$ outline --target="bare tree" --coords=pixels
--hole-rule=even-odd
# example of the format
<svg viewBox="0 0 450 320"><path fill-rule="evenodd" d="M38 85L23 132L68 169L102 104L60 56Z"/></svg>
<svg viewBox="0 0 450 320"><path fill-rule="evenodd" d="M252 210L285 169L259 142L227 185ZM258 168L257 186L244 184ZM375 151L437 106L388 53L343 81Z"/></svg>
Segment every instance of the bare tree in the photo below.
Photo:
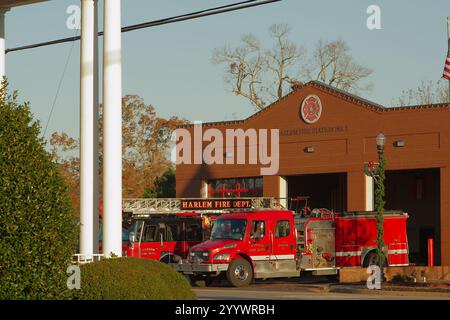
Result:
<svg viewBox="0 0 450 320"><path fill-rule="evenodd" d="M225 82L231 84L233 93L244 97L250 101L257 109L263 109L265 104L263 96L267 90L263 83L262 78L264 71L266 62L259 43L257 39L251 35L244 35L241 39L242 46L233 49L228 46L224 46L223 48L214 50L212 62L216 64L224 64L228 66L225 75Z"/></svg>
<svg viewBox="0 0 450 320"><path fill-rule="evenodd" d="M305 72L308 78L317 80L328 84L343 90L355 93L366 90L370 90L372 85L371 82L365 85L361 85L361 81L371 75L372 70L361 65L356 62L349 52L349 46L342 40L327 42L320 40L318 43L311 63L305 66Z"/></svg>
<svg viewBox="0 0 450 320"><path fill-rule="evenodd" d="M254 107L258 110L264 109L267 104L280 99L293 84L311 80L319 80L341 89L354 92L370 89L371 84L363 85L362 81L371 74L372 70L364 67L357 63L350 54L348 46L341 40L326 42L320 41L311 59L305 62L306 50L302 47L293 43L289 40L290 28L287 24L274 24L269 29L270 36L274 39L274 47L268 50L263 49L259 41L253 35L246 35L242 37L240 46L233 48L226 46L214 50L212 63L225 65L225 82L231 86L232 92L249 100Z"/></svg>
<svg viewBox="0 0 450 320"><path fill-rule="evenodd" d="M270 93L275 100L282 98L287 85L290 86L298 81L292 77L292 69L303 55L304 53L304 49L297 46L286 39L291 30L290 26L283 24L274 24L269 29L271 37L275 39L275 45L273 49L266 52L265 58L268 70L271 71L276 91Z"/></svg>
<svg viewBox="0 0 450 320"><path fill-rule="evenodd" d="M418 87L414 89L404 90L399 98L393 101L393 105L398 106L425 105L436 103L441 103L450 102L449 90L447 81L442 79L436 82L430 81L426 82L422 81Z"/></svg>

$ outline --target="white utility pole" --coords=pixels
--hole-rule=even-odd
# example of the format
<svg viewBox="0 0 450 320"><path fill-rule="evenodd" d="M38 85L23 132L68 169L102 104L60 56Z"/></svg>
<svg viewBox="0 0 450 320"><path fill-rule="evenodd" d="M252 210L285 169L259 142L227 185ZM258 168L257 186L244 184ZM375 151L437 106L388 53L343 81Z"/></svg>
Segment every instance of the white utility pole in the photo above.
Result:
<svg viewBox="0 0 450 320"><path fill-rule="evenodd" d="M0 82L6 74L5 49L6 51L5 38L5 15L8 10L7 8L0 8Z"/></svg>
<svg viewBox="0 0 450 320"><path fill-rule="evenodd" d="M80 253L88 256L94 253L98 253L98 178L98 41L97 0L81 0L81 31L80 74L80 221L81 225L80 236Z"/></svg>
<svg viewBox="0 0 450 320"><path fill-rule="evenodd" d="M103 158L103 201L103 252L106 257L110 257L112 253L118 256L122 256L122 81L121 58L121 0L104 0L104 4L103 69Z"/></svg>

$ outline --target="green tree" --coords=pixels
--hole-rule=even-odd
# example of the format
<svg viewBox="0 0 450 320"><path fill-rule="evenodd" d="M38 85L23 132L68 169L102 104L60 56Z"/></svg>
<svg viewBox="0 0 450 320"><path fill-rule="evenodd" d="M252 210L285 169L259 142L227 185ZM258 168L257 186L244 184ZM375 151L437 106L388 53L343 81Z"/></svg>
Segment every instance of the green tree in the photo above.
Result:
<svg viewBox="0 0 450 320"><path fill-rule="evenodd" d="M0 299L63 299L71 296L66 287L67 276L66 272L75 244L77 228L73 218L67 187L57 167L51 160L51 156L44 148L45 143L40 136L40 124L33 119L28 103L18 104L17 93L9 94L5 80L0 89L0 242Z"/></svg>
<svg viewBox="0 0 450 320"><path fill-rule="evenodd" d="M144 193L144 198L170 198L176 196L176 186L175 171L173 167L169 167L164 173L161 177L157 178L153 189L146 189Z"/></svg>

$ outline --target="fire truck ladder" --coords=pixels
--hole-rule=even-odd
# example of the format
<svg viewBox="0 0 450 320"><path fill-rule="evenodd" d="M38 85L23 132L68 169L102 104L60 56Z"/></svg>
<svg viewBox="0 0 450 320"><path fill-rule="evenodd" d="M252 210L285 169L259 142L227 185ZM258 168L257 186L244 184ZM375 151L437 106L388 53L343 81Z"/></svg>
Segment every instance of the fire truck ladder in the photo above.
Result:
<svg viewBox="0 0 450 320"><path fill-rule="evenodd" d="M196 209L184 210L181 209L181 200L193 200L189 198L140 198L138 199L123 199L122 211L129 214L136 215L166 214L175 214L183 212L192 212ZM240 199L228 198L222 200L242 200L242 199L251 200L252 206L252 210L273 208L284 209L279 200L271 197L254 197L250 198L244 198ZM222 211L226 212L238 210L238 209L228 209L224 210L211 210L211 212L217 212ZM241 211L250 210L248 209L239 209ZM214 200L221 200L220 198L214 198ZM203 210L201 212L207 213L207 211ZM194 199L197 200L201 199Z"/></svg>

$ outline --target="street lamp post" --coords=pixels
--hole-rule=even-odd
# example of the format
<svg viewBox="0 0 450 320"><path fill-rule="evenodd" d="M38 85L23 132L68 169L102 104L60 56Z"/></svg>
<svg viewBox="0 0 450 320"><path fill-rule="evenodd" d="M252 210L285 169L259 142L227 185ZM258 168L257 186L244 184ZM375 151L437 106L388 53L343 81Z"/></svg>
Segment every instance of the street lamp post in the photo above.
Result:
<svg viewBox="0 0 450 320"><path fill-rule="evenodd" d="M386 141L386 137L383 133L379 133L376 138L377 149L378 153L378 163L376 166L373 162L369 162L365 167L365 175L372 177L375 183L375 206L377 225L377 247L376 251L377 255L377 262L382 269L387 263L387 259L383 237L384 232L383 225L384 220L385 190L384 184L385 178L385 172L386 160L384 156L384 149Z"/></svg>
<svg viewBox="0 0 450 320"><path fill-rule="evenodd" d="M385 267L387 260L386 253L384 249L385 245L383 238L384 231L383 226L384 219L385 191L384 180L385 182L385 170L386 160L384 156L384 147L386 142L386 138L383 133L379 133L376 138L377 147L378 153L378 160L379 164L376 172L376 176L375 201L375 205L377 224L377 254L379 263L381 268Z"/></svg>

